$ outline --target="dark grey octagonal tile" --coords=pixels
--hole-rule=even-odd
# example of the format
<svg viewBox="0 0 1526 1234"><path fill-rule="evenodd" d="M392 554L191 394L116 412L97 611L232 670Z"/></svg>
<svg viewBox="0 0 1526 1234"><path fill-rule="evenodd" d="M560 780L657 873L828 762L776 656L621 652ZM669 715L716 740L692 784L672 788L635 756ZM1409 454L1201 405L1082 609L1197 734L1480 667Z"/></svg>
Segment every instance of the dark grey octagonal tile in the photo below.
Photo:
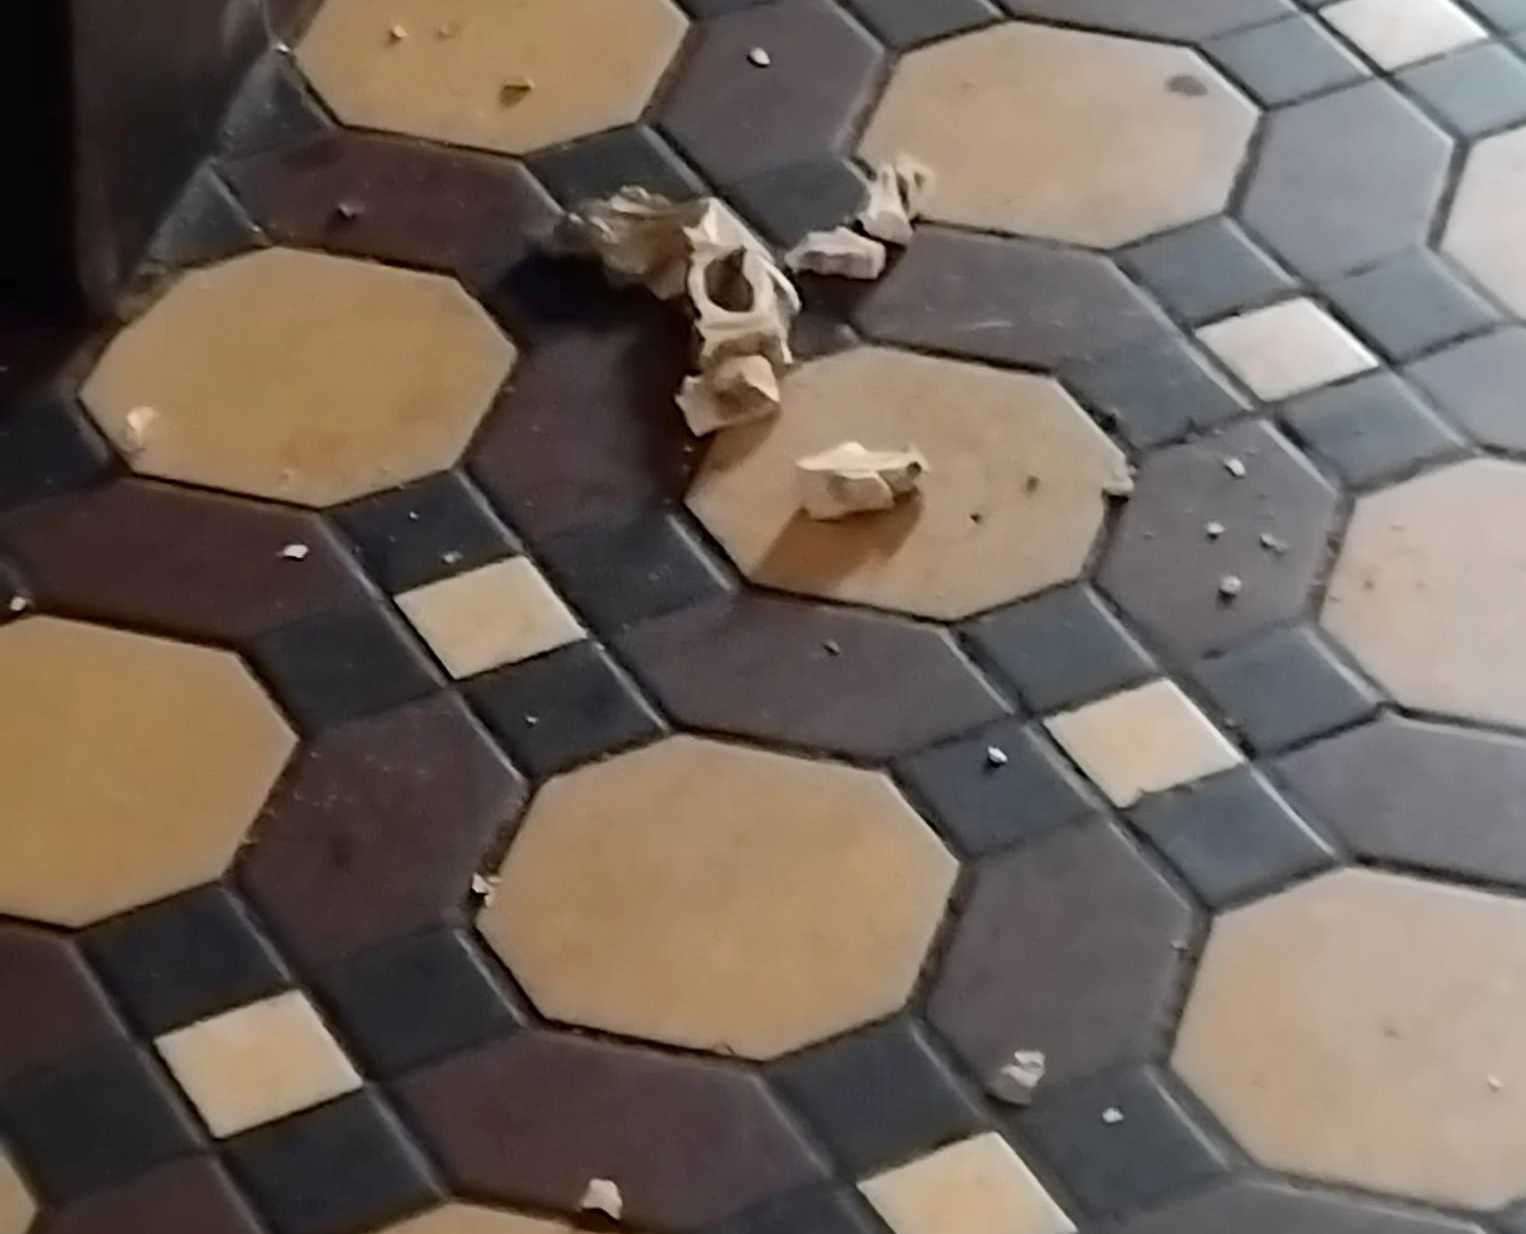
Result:
<svg viewBox="0 0 1526 1234"><path fill-rule="evenodd" d="M1195 325L1275 298L1292 289L1293 281L1227 217L1208 219L1144 241L1120 254L1121 265L1145 285L1168 310Z"/></svg>
<svg viewBox="0 0 1526 1234"><path fill-rule="evenodd" d="M1526 327L1512 326L1484 336L1467 340L1413 363L1405 371L1452 421L1481 444L1512 450L1526 449L1526 409L1519 395L1526 383Z"/></svg>
<svg viewBox="0 0 1526 1234"><path fill-rule="evenodd" d="M1242 27L1269 21L1296 11L1287 0L1000 0L1015 16L1032 16L1066 21L1112 30L1174 40L1201 40Z"/></svg>
<svg viewBox="0 0 1526 1234"><path fill-rule="evenodd" d="M1479 330L1499 320L1499 313L1455 275L1443 260L1427 249L1417 249L1397 255L1377 266L1333 282L1324 289L1337 309L1349 319L1359 333L1392 359L1403 360L1445 342Z"/></svg>
<svg viewBox="0 0 1526 1234"><path fill-rule="evenodd" d="M1420 461L1462 449L1462 439L1416 395L1413 389L1389 371L1366 374L1355 380L1315 391L1283 406L1284 421L1305 446L1350 485L1366 486L1405 471Z"/></svg>

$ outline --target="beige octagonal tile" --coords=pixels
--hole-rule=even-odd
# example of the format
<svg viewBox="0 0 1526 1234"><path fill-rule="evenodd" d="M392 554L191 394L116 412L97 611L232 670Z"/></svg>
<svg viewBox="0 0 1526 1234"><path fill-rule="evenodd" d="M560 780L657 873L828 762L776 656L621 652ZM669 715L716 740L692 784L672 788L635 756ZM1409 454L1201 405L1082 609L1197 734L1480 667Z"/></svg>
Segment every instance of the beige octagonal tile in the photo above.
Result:
<svg viewBox="0 0 1526 1234"><path fill-rule="evenodd" d="M454 279L298 250L274 248L187 273L154 307L115 338L81 390L89 412L138 472L322 507L452 466L513 365L515 348Z"/></svg>
<svg viewBox="0 0 1526 1234"><path fill-rule="evenodd" d="M1522 639L1521 613L1526 612L1526 553L1516 532L1526 521L1526 465L1482 459L1459 463L1359 500L1332 577L1322 615L1322 622L1403 705L1495 722L1526 726L1526 643Z"/></svg>
<svg viewBox="0 0 1526 1234"><path fill-rule="evenodd" d="M4 1150L0 1147L0 1234L25 1234L36 1212L36 1205L25 1183Z"/></svg>
<svg viewBox="0 0 1526 1234"><path fill-rule="evenodd" d="M1485 139L1473 147L1463 171L1441 247L1518 315L1526 315L1526 232L1520 224L1521 202L1526 199L1526 127Z"/></svg>
<svg viewBox="0 0 1526 1234"><path fill-rule="evenodd" d="M677 737L553 779L538 795L501 868L501 884L476 923L542 1011L551 1018L684 1046L766 1059L892 1012L907 998L952 885L956 863L885 777L877 773L688 737Z"/></svg>
<svg viewBox="0 0 1526 1234"><path fill-rule="evenodd" d="M725 431L712 446L688 496L688 504L753 581L801 593L946 619L958 619L1077 576L1104 519L1104 490L1127 480L1126 459L1054 380L881 348L862 348L807 363L785 379L782 414L772 420ZM894 509L831 522L816 522L799 511L794 461L848 439L875 448L917 445L930 463L919 494Z"/></svg>
<svg viewBox="0 0 1526 1234"><path fill-rule="evenodd" d="M562 1221L526 1215L468 1204L452 1202L383 1227L374 1234L576 1234L576 1228Z"/></svg>
<svg viewBox="0 0 1526 1234"><path fill-rule="evenodd" d="M637 120L682 39L688 21L671 0L621 0L614 10L608 0L391 0L384 6L369 0L327 0L298 48L296 58L313 85L344 123L510 153L521 153Z"/></svg>
<svg viewBox="0 0 1526 1234"><path fill-rule="evenodd" d="M862 153L877 161L904 151L935 157L940 180L928 213L934 219L1108 248L1219 212L1224 207L1257 118L1257 110L1194 51L1164 44L1025 23L995 26L914 51L902 59L863 140Z"/></svg>
<svg viewBox="0 0 1526 1234"><path fill-rule="evenodd" d="M1519 1029L1526 1014L1526 904L1498 896L1377 872L1347 869L1221 917L1214 926L1180 1030L1173 1064L1252 1155L1268 1166L1374 1189L1468 1207L1494 1208L1526 1191L1526 1038Z"/></svg>
<svg viewBox="0 0 1526 1234"><path fill-rule="evenodd" d="M40 615L0 627L0 697L14 701L0 716L0 781L6 785L6 819L0 830L0 912L76 927L215 878L225 869L295 743L292 732L237 657L231 653Z"/></svg>

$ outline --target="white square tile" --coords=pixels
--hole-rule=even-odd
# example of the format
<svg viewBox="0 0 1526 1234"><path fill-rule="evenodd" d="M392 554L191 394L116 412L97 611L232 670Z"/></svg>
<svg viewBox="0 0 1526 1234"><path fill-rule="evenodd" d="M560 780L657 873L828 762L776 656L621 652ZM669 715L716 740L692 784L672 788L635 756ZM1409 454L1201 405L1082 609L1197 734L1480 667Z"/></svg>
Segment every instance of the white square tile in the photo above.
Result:
<svg viewBox="0 0 1526 1234"><path fill-rule="evenodd" d="M217 1014L158 1037L154 1044L170 1070L215 1137L223 1138L331 1099L359 1088L363 1082L302 993L294 990Z"/></svg>
<svg viewBox="0 0 1526 1234"><path fill-rule="evenodd" d="M1142 686L1119 692L1082 707L1050 717L1044 725L1070 757L1119 809L1129 807L1146 794L1165 790L1234 767L1243 761L1240 752L1219 732L1173 682L1162 678Z"/></svg>
<svg viewBox="0 0 1526 1234"><path fill-rule="evenodd" d="M532 562L523 556L497 562L410 590L395 597L398 606L456 680L505 664L517 662L584 638L584 631Z"/></svg>
<svg viewBox="0 0 1526 1234"><path fill-rule="evenodd" d="M1393 70L1487 37L1484 27L1449 0L1341 0L1320 10L1321 17L1385 70Z"/></svg>
<svg viewBox="0 0 1526 1234"><path fill-rule="evenodd" d="M1310 299L1301 297L1225 318L1199 328L1197 338L1261 400L1271 401L1286 398L1374 368L1378 362L1371 352Z"/></svg>

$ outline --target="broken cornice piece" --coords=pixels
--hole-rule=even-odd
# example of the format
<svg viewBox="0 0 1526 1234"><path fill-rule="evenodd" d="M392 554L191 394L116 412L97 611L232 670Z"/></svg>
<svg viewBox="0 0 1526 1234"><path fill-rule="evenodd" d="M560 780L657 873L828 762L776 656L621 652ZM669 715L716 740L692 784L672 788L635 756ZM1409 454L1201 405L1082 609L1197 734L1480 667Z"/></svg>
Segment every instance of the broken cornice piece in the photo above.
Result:
<svg viewBox="0 0 1526 1234"><path fill-rule="evenodd" d="M696 250L688 269L687 290L696 315L695 328L699 338L698 362L704 371L721 359L737 355L761 355L782 369L794 362L788 343L791 323L799 307L798 297L768 256L745 248ZM789 294L781 295L781 279Z"/></svg>
<svg viewBox="0 0 1526 1234"><path fill-rule="evenodd" d="M697 436L704 436L721 429L765 418L777 413L780 405L780 393L777 377L770 361L762 355L724 357L705 373L686 378L676 398L690 430Z"/></svg>
<svg viewBox="0 0 1526 1234"><path fill-rule="evenodd" d="M857 442L847 441L822 452L797 459L796 465L801 507L810 517L820 520L834 520L856 513L889 509L901 498L916 492L921 477L928 469L927 461L920 451L911 446L901 450L870 450Z"/></svg>
<svg viewBox="0 0 1526 1234"><path fill-rule="evenodd" d="M865 280L877 279L883 272L887 257L884 245L877 240L864 236L845 227L840 227L827 231L814 231L807 234L785 257L785 264L791 271L806 271L819 274Z"/></svg>
<svg viewBox="0 0 1526 1234"><path fill-rule="evenodd" d="M933 190L935 177L929 168L907 155L898 155L892 162L879 164L875 169L870 185L868 201L858 217L859 224L869 236L899 246L906 246L913 239L912 222L921 215Z"/></svg>

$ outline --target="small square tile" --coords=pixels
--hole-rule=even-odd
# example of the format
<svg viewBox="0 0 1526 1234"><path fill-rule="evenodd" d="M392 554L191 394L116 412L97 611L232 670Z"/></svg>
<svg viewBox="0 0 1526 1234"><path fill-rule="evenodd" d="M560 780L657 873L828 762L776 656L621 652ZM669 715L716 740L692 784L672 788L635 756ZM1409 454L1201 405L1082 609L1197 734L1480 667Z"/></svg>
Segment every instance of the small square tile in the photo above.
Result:
<svg viewBox="0 0 1526 1234"><path fill-rule="evenodd" d="M617 525L604 524L558 535L538 546L540 556L559 587L601 633L616 634L635 625L724 594L727 580L692 534L671 513L654 512Z"/></svg>
<svg viewBox="0 0 1526 1234"><path fill-rule="evenodd" d="M1520 392L1526 385L1526 327L1510 326L1489 334L1463 341L1413 362L1404 371L1457 427L1483 445L1512 450L1526 449L1526 416L1521 415Z"/></svg>
<svg viewBox="0 0 1526 1234"><path fill-rule="evenodd" d="M1461 449L1463 440L1418 398L1411 388L1391 372L1381 372L1311 393L1284 406L1283 415L1288 426L1314 454L1329 464L1349 485L1366 486L1401 473L1421 461Z"/></svg>
<svg viewBox="0 0 1526 1234"><path fill-rule="evenodd" d="M1145 794L1161 791L1231 768L1243 760L1239 752L1211 724L1173 682L1161 679L1048 718L1044 724L1056 741L1117 807L1126 808Z"/></svg>
<svg viewBox="0 0 1526 1234"><path fill-rule="evenodd" d="M663 730L657 718L601 648L584 641L519 665L507 667L483 676L468 687L468 695L513 760L537 776L549 776L586 760L658 735Z"/></svg>
<svg viewBox="0 0 1526 1234"><path fill-rule="evenodd" d="M291 145L325 132L332 127L319 106L308 94L288 55L274 52L258 62L248 73L224 116L218 139L219 149L224 158L239 158L277 147Z"/></svg>
<svg viewBox="0 0 1526 1234"><path fill-rule="evenodd" d="M1253 893L1268 891L1291 879L1332 864L1335 857L1329 847L1253 769L1242 767L1187 787L1149 797L1135 807L1130 817L1210 907L1217 908Z"/></svg>
<svg viewBox="0 0 1526 1234"><path fill-rule="evenodd" d="M206 1018L156 1038L154 1046L214 1136L221 1139L329 1100L360 1087L361 1079L302 993L292 990Z"/></svg>
<svg viewBox="0 0 1526 1234"><path fill-rule="evenodd" d="M1445 262L1428 250L1420 249L1403 253L1363 272L1337 280L1324 288L1332 303L1366 339L1392 359L1403 360L1432 347L1483 328L1500 320L1497 311L1453 274ZM1523 83L1526 83L1526 66L1522 66Z"/></svg>
<svg viewBox="0 0 1526 1234"><path fill-rule="evenodd" d="M1258 752L1275 750L1356 721L1371 713L1379 702L1371 687L1337 660L1316 633L1308 628L1279 629L1221 656L1201 662L1193 674L1225 717Z"/></svg>
<svg viewBox="0 0 1526 1234"><path fill-rule="evenodd" d="M924 0L848 0L848 6L889 47L900 50L976 28L998 19L999 15L985 0L937 0L936 4Z"/></svg>
<svg viewBox="0 0 1526 1234"><path fill-rule="evenodd" d="M867 184L862 174L846 159L836 155L822 155L750 176L726 187L725 195L735 208L759 228L768 239L785 248L791 247L810 230L831 230L859 213L867 197Z"/></svg>
<svg viewBox="0 0 1526 1234"><path fill-rule="evenodd" d="M1211 427L1246 411L1246 404L1197 353L1176 339L1129 349L1063 369L1060 377L1100 419L1112 422L1125 439L1138 448L1148 448L1193 430Z"/></svg>
<svg viewBox="0 0 1526 1234"><path fill-rule="evenodd" d="M705 187L657 134L642 124L595 135L537 153L528 160L529 170L563 207L571 208L586 200L608 196L627 186L638 186L673 200L685 200L700 195Z"/></svg>
<svg viewBox="0 0 1526 1234"><path fill-rule="evenodd" d="M359 548L363 563L382 588L392 595L504 557L515 551L515 543L482 500L454 472L445 472L405 486L361 499L334 511L334 517Z"/></svg>
<svg viewBox="0 0 1526 1234"><path fill-rule="evenodd" d="M870 1214L861 1198L818 1185L763 1202L707 1230L705 1234L883 1234L883 1226Z"/></svg>
<svg viewBox="0 0 1526 1234"><path fill-rule="evenodd" d="M1014 684L1026 703L1036 711L1046 711L1126 686L1149 675L1154 670L1145 651L1089 588L1080 585L1051 591L1039 597L986 615L962 627L977 656Z"/></svg>
<svg viewBox="0 0 1526 1234"><path fill-rule="evenodd" d="M381 1226L390 1219L424 1208L440 1194L418 1149L408 1141L392 1115L367 1091L246 1133L230 1141L226 1152L235 1171L276 1234L348 1234Z"/></svg>
<svg viewBox="0 0 1526 1234"><path fill-rule="evenodd" d="M1301 297L1220 320L1198 329L1197 338L1259 398L1270 401L1284 398L1376 367L1376 357L1311 300Z"/></svg>
<svg viewBox="0 0 1526 1234"><path fill-rule="evenodd" d="M1073 1234L1075 1226L1027 1165L997 1132L988 1132L948 1146L861 1182L860 1189L894 1234Z"/></svg>
<svg viewBox="0 0 1526 1234"><path fill-rule="evenodd" d="M1456 133L1469 138L1517 123L1526 117L1526 65L1502 45L1490 44L1468 48L1436 61L1412 68L1399 75L1399 80L1421 97Z"/></svg>
<svg viewBox="0 0 1526 1234"><path fill-rule="evenodd" d="M191 1119L141 1051L125 1042L78 1054L58 1066L29 1069L0 1089L0 1120L20 1164L37 1187L41 1197L57 1204L128 1180L156 1163L191 1152L197 1142Z"/></svg>
<svg viewBox="0 0 1526 1234"><path fill-rule="evenodd" d="M1145 241L1123 253L1120 261L1170 311L1194 325L1281 295L1293 287L1292 280L1230 220L1216 217Z"/></svg>
<svg viewBox="0 0 1526 1234"><path fill-rule="evenodd" d="M983 1120L910 1021L900 1018L866 1028L794 1055L768 1069L768 1078L817 1131L838 1161L855 1175L879 1169L912 1153L979 1131Z"/></svg>
<svg viewBox="0 0 1526 1234"><path fill-rule="evenodd" d="M143 1032L152 1036L220 1010L260 998L290 984L283 963L253 925L245 909L222 887L203 887L96 925L82 937L87 952L112 992Z"/></svg>
<svg viewBox="0 0 1526 1234"><path fill-rule="evenodd" d="M477 950L453 930L437 930L377 945L318 975L317 982L346 1036L370 1070L384 1077L460 1050L512 1029L517 1022L512 1008L489 967Z"/></svg>
<svg viewBox="0 0 1526 1234"><path fill-rule="evenodd" d="M102 476L109 464L110 455L104 443L84 422L70 400L52 396L38 396L8 410L0 422L0 510L87 485Z"/></svg>
<svg viewBox="0 0 1526 1234"><path fill-rule="evenodd" d="M1146 1206L1173 1192L1207 1181L1225 1170L1224 1153L1193 1120L1151 1069L1141 1068L1109 1072L1041 1093L1034 1107L1020 1119L1020 1125L1088 1212L1098 1216Z"/></svg>
<svg viewBox="0 0 1526 1234"><path fill-rule="evenodd" d="M400 594L394 598L406 617L455 679L469 677L501 665L520 662L585 637L577 621L530 560L521 556L489 564Z"/></svg>
<svg viewBox="0 0 1526 1234"><path fill-rule="evenodd" d="M312 732L348 719L379 712L436 690L439 681L427 660L394 623L378 609L367 607L333 610L304 618L260 636L252 643L251 659L269 682L278 701L286 707L304 731Z"/></svg>
<svg viewBox="0 0 1526 1234"><path fill-rule="evenodd" d="M1385 70L1393 70L1486 37L1486 31L1462 9L1448 0L1340 0L1321 9L1321 17Z"/></svg>
<svg viewBox="0 0 1526 1234"><path fill-rule="evenodd" d="M259 234L222 179L205 164L192 178L160 225L149 245L147 257L150 262L162 267L180 267L202 264L228 257L255 246L259 240Z"/></svg>
<svg viewBox="0 0 1526 1234"><path fill-rule="evenodd" d="M1294 17L1223 36L1203 46L1208 55L1235 78L1262 104L1268 107L1286 103L1318 91L1353 82L1367 75L1366 67L1318 22L1304 15Z"/></svg>
<svg viewBox="0 0 1526 1234"><path fill-rule="evenodd" d="M896 763L896 774L932 819L967 855L980 856L1080 820L1095 811L1096 801L1064 760L1035 730L1014 719L999 723L970 738L928 749ZM999 750L1006 761L993 764L990 750Z"/></svg>

